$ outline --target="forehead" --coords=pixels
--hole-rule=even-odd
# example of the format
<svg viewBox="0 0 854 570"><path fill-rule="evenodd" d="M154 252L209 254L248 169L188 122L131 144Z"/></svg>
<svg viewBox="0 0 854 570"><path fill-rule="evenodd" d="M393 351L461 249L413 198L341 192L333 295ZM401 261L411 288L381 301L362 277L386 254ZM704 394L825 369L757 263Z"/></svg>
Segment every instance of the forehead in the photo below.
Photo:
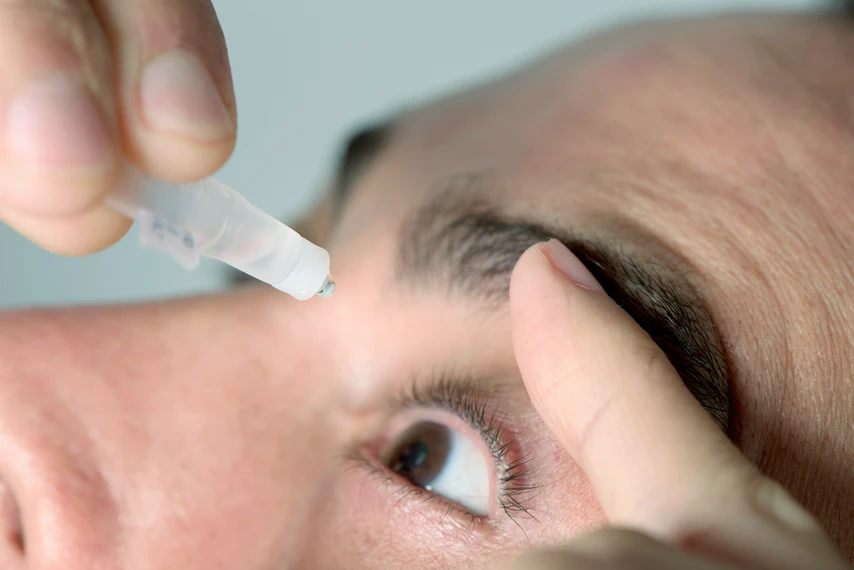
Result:
<svg viewBox="0 0 854 570"><path fill-rule="evenodd" d="M650 226L663 242L683 243L686 235L713 255L723 240L731 242L726 257L750 266L761 256L777 258L780 247L803 249L806 240L829 255L852 226L854 211L846 192L852 173L849 157L854 153L854 129L847 96L854 88L854 74L841 72L854 41L847 23L835 18L770 18L763 17L668 23L618 30L564 50L521 72L411 113L400 121L371 182L360 185L389 211L402 215L442 187L442 181L467 173L489 173L495 198L524 209L538 208L544 216L595 219L598 224ZM807 42L814 46L810 59L801 56Z"/></svg>
<svg viewBox="0 0 854 570"><path fill-rule="evenodd" d="M677 263L707 300L743 383L752 383L755 375L793 384L793 394L804 387L792 379L820 375L833 382L854 358L845 340L853 334L847 300L854 296L854 258L847 237L854 228L854 212L845 190L854 177L849 158L854 155L854 137L847 95L854 91L854 73L845 70L854 39L847 22L834 18L762 17L669 23L619 30L570 47L521 72L407 114L399 122L382 155L358 183L341 228L342 235L395 235L404 218L442 187L442 181L470 172L488 173L492 197L510 211L552 222L570 223L586 233L625 238L626 244L670 267ZM816 358L831 351L836 358Z"/></svg>

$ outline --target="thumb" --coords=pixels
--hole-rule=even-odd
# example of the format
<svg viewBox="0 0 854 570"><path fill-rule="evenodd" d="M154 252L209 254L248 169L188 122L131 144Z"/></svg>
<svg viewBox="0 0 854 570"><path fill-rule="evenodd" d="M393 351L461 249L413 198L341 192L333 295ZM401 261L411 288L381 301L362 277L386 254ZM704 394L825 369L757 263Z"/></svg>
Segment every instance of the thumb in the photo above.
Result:
<svg viewBox="0 0 854 570"><path fill-rule="evenodd" d="M689 392L666 356L634 320L610 299L582 263L558 241L532 246L518 262L511 280L511 305L514 348L519 368L532 401L546 424L584 471L611 524L638 528L657 537L717 554L728 560L759 563L760 567L799 568L815 563L815 550L833 552L816 521L777 484L757 473Z"/></svg>

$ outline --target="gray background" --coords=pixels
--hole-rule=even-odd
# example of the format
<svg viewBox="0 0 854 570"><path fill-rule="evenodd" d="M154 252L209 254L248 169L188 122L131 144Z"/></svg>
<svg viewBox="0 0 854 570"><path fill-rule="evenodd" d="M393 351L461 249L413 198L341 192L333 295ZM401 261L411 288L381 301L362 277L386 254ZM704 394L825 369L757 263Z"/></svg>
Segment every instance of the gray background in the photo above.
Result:
<svg viewBox="0 0 854 570"><path fill-rule="evenodd" d="M570 38L633 17L730 9L803 8L828 4L817 0L600 0L592 3L579 0L435 0L428 2L403 2L399 0L214 0L230 49L237 92L241 127L236 153L218 176L263 209L292 221L311 206L330 169L342 136L365 120L501 72ZM189 294L221 288L225 272L220 264L208 260L193 272L186 272L163 255L138 248L135 229L116 246L100 254L81 259L62 258L43 252L0 223L0 307L109 302Z"/></svg>

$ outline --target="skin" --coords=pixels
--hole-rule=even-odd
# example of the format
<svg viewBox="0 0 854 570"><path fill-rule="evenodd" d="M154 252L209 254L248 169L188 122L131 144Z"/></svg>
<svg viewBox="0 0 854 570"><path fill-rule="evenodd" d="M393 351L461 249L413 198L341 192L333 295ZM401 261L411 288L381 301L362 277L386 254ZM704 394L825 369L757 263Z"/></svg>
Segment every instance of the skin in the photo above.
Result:
<svg viewBox="0 0 854 570"><path fill-rule="evenodd" d="M558 549L542 549L525 555L512 566L518 569L696 570L849 568L836 553L818 523L781 485L761 474L728 439L693 396L671 362L645 331L611 299L584 264L556 240L530 247L514 268L510 293L515 355L531 400L557 439L584 471L608 518L609 526L583 536ZM535 291L539 300L528 300Z"/></svg>
<svg viewBox="0 0 854 570"><path fill-rule="evenodd" d="M235 147L236 111L232 81L224 39L213 6L205 0L151 0L129 2L125 0L13 0L0 3L0 51L7 55L0 64L0 130L7 133L15 123L13 109L20 109L18 95L35 83L60 79L84 89L80 97L65 97L78 103L70 108L71 118L54 110L28 130L25 159L15 149L13 136L5 136L0 151L0 218L46 249L66 255L82 255L102 249L119 240L131 222L102 203L104 197L115 185L126 158L147 173L174 182L186 182L206 176L221 167ZM152 64L177 53L185 61L189 53L196 57L198 77L190 82L186 68L164 81L146 82ZM53 137L52 128L64 130L62 138Z"/></svg>
<svg viewBox="0 0 854 570"><path fill-rule="evenodd" d="M299 303L266 288L245 288L220 295L135 306L16 312L0 315L0 476L2 480L0 564L3 568L311 568L490 567L537 546L557 545L606 521L606 513L566 442L555 436L528 400L513 350L511 308L401 286L393 274L399 227L441 179L460 173L488 172L490 200L522 215L576 226L596 236L620 239L626 248L684 275L708 304L732 368L741 426L737 443L746 460L780 483L817 518L849 562L853 557L850 521L854 507L852 404L852 249L846 238L854 217L847 195L854 141L848 102L854 83L847 55L854 46L851 24L839 18L762 16L644 24L619 29L568 48L499 81L410 112L400 119L388 148L358 180L339 219L318 214L318 236L331 252L338 289L332 298ZM436 501L406 500L400 486L340 456L347 450L376 448L407 412L387 407L388 397L446 367L489 377L520 448L532 451L529 471L539 488L528 503L536 518L513 522L497 511L483 524ZM3 218L27 233L29 226L6 208ZM212 167L202 168L173 173L173 178L190 177Z"/></svg>

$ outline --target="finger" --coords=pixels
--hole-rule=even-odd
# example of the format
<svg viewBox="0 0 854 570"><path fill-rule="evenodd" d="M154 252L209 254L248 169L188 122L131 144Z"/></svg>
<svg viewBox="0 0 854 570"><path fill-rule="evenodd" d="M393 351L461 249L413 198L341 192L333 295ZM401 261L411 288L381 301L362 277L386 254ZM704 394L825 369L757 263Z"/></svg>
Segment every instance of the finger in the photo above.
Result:
<svg viewBox="0 0 854 570"><path fill-rule="evenodd" d="M604 293L582 264L556 241L545 246L536 246L522 256L511 279L511 300L515 354L532 401L589 478L611 522L637 524L660 520L684 504L685 494L695 490L684 487L700 479L711 461L717 469L748 471L748 467L684 387L677 374L655 344ZM655 489L662 485L669 490L665 497L638 494L638 489ZM572 272L571 278L586 284L586 290L553 270L559 264ZM628 468L633 472L630 480L622 474Z"/></svg>
<svg viewBox="0 0 854 570"><path fill-rule="evenodd" d="M726 556L740 560L756 560L756 545L771 546L774 552L759 561L766 565L771 558L779 569L815 562L815 552L832 550L814 519L774 483L760 476L723 434L688 391L663 353L645 332L604 293L580 261L558 242L534 246L520 258L510 283L514 349L531 400L547 424L584 471L611 523L642 528L654 535L706 550L726 550Z"/></svg>
<svg viewBox="0 0 854 570"><path fill-rule="evenodd" d="M664 544L638 532L621 529L606 529L591 533L574 541L565 548L530 552L514 563L510 570L708 570L735 570L732 566L709 560Z"/></svg>
<svg viewBox="0 0 854 570"><path fill-rule="evenodd" d="M60 217L49 217L26 214L0 207L0 219L5 219L10 226L22 235L45 249L61 255L72 256L86 255L99 251L121 239L127 232L131 224L130 220L105 205L97 204L91 208L72 215Z"/></svg>
<svg viewBox="0 0 854 570"><path fill-rule="evenodd" d="M147 173L173 182L186 182L207 176L222 166L234 149L236 130L236 107L225 41L213 6L209 0L94 0L94 4L112 43L114 56L119 63L118 93L124 146L134 161Z"/></svg>
<svg viewBox="0 0 854 570"><path fill-rule="evenodd" d="M26 214L67 215L87 209L100 200L110 187L118 171L113 100L111 94L112 82L109 46L95 14L85 0L0 0L0 106L0 204Z"/></svg>

